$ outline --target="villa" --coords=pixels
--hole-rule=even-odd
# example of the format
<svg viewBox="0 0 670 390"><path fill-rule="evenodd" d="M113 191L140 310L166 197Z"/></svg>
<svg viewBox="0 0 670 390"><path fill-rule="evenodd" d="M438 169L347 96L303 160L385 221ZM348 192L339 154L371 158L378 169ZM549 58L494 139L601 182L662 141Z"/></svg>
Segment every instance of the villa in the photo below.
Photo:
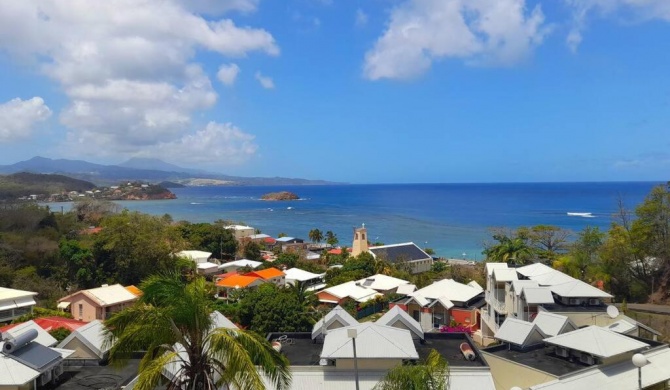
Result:
<svg viewBox="0 0 670 390"><path fill-rule="evenodd" d="M14 320L14 319L26 314L32 313L32 309L36 304L35 300L36 292L32 292L1 287L0 288L0 322L8 322Z"/></svg>
<svg viewBox="0 0 670 390"><path fill-rule="evenodd" d="M100 287L76 292L58 300L58 308L63 309L69 309L73 317L78 320L88 322L95 320L105 320L114 313L122 310L130 306L139 298L136 294L119 284L113 285L104 285Z"/></svg>

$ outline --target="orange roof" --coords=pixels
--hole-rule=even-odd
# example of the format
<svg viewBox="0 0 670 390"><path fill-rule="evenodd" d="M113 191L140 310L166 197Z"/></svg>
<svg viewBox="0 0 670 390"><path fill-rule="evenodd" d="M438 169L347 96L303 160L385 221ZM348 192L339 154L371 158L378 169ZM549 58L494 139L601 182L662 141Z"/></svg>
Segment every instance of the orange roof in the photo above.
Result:
<svg viewBox="0 0 670 390"><path fill-rule="evenodd" d="M259 279L259 277L244 275L235 274L220 280L216 282L216 286L220 287L235 288L241 288L246 287Z"/></svg>
<svg viewBox="0 0 670 390"><path fill-rule="evenodd" d="M136 296L141 296L143 293L140 289L133 285L129 285L131 286L126 286L125 289L131 293Z"/></svg>
<svg viewBox="0 0 670 390"><path fill-rule="evenodd" d="M274 238L270 237L267 237L262 240L267 243L272 244L276 243L276 240Z"/></svg>
<svg viewBox="0 0 670 390"><path fill-rule="evenodd" d="M262 270L249 272L245 275L252 276L256 276L266 280L269 279L276 277L280 277L285 275L285 273L278 269L273 267Z"/></svg>
<svg viewBox="0 0 670 390"><path fill-rule="evenodd" d="M332 249L328 251L329 254L340 255L342 253L342 249L338 248L334 249Z"/></svg>

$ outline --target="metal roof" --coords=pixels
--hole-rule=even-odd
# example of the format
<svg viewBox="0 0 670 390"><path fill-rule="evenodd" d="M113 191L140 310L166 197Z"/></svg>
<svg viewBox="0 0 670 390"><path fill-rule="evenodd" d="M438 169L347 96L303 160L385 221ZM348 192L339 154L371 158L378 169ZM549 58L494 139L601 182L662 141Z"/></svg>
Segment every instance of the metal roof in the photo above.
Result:
<svg viewBox="0 0 670 390"><path fill-rule="evenodd" d="M322 318L313 326L312 333L312 339L314 339L321 335L326 334L335 323L338 327L345 326L351 326L359 324L357 320L343 308L338 305Z"/></svg>
<svg viewBox="0 0 670 390"><path fill-rule="evenodd" d="M349 297L361 303L382 295L375 290L357 285L353 280L349 282L343 283L323 290L323 291L340 299L347 297Z"/></svg>
<svg viewBox="0 0 670 390"><path fill-rule="evenodd" d="M72 332L71 334L58 344L57 348L70 349L68 345L73 339L77 339L90 349L95 355L102 359L107 351L111 348L111 345L107 345L105 342L105 328L101 321L97 320L94 320Z"/></svg>
<svg viewBox="0 0 670 390"><path fill-rule="evenodd" d="M418 354L408 330L374 324L375 323L366 323L332 330L327 333L321 354L321 359L353 358L353 350L352 339L348 337L348 329L357 329L356 346L357 359L418 359Z"/></svg>
<svg viewBox="0 0 670 390"><path fill-rule="evenodd" d="M32 297L38 294L35 292L26 291L8 288L0 287L0 301L8 300L12 300L17 298L28 297Z"/></svg>
<svg viewBox="0 0 670 390"><path fill-rule="evenodd" d="M483 293L483 290L464 284L457 282L452 279L443 279L416 291L412 295L420 294L422 296L428 298L436 299L440 297L446 297L449 301L466 302Z"/></svg>
<svg viewBox="0 0 670 390"><path fill-rule="evenodd" d="M408 295L416 291L416 285L412 284L404 284L397 287L396 294L403 295Z"/></svg>
<svg viewBox="0 0 670 390"><path fill-rule="evenodd" d="M205 261L211 257L212 253L198 250L185 250L178 252L176 255L180 257L184 257L190 260L195 261L201 260L201 259Z"/></svg>
<svg viewBox="0 0 670 390"><path fill-rule="evenodd" d="M44 346L49 347L57 344L57 340L52 336L44 329L32 320L19 324L4 332L5 334L9 334L11 337L15 338L27 331L33 328L37 333L37 337L34 341Z"/></svg>
<svg viewBox="0 0 670 390"><path fill-rule="evenodd" d="M292 280L294 281L298 281L302 282L319 278L323 277L323 274L317 274L313 273L297 268L292 268L284 271L286 280L288 281Z"/></svg>
<svg viewBox="0 0 670 390"><path fill-rule="evenodd" d="M515 269L511 268L494 268L493 271L493 276L497 282L510 282L518 279L518 277Z"/></svg>
<svg viewBox="0 0 670 390"><path fill-rule="evenodd" d="M577 329L577 327L569 318L565 316L544 311L540 311L533 320L533 324L537 325L542 332L549 336L555 336L568 331L572 331Z"/></svg>
<svg viewBox="0 0 670 390"><path fill-rule="evenodd" d="M638 385L638 368L632 364L631 359L625 359L619 363L602 366L594 366L587 370L581 370L573 374L566 375L553 381L529 387L532 390L575 390L579 389L600 390L623 390L636 389ZM644 353L649 363L641 369L642 388L647 388L653 385L666 382L670 379L670 349L665 347Z"/></svg>
<svg viewBox="0 0 670 390"><path fill-rule="evenodd" d="M574 279L574 280L564 283L550 286L551 290L556 294L563 297L582 297L605 298L610 298L613 296L608 293L579 280Z"/></svg>
<svg viewBox="0 0 670 390"><path fill-rule="evenodd" d="M225 316L218 311L213 311L210 317L212 319L213 327L214 329L218 328L235 329L239 329L236 325Z"/></svg>
<svg viewBox="0 0 670 390"><path fill-rule="evenodd" d="M251 260L247 259L240 259L242 260L237 260L229 262L219 265L219 269L221 269L221 270L233 267L245 267L256 268L262 264L261 262Z"/></svg>
<svg viewBox="0 0 670 390"><path fill-rule="evenodd" d="M29 383L40 375L41 373L25 365L2 353L0 353L0 385L5 386L19 386ZM0 341L0 351L5 344Z"/></svg>
<svg viewBox="0 0 670 390"><path fill-rule="evenodd" d="M411 241L407 243L404 243L380 246L370 247L369 250L375 257L380 256L385 257L388 262L392 263L413 261L420 260L431 260L433 258Z"/></svg>
<svg viewBox="0 0 670 390"><path fill-rule="evenodd" d="M104 286L85 290L81 290L60 299L58 302L71 302L73 297L78 294L83 294L90 298L102 307L133 301L138 299L138 297L119 284L113 284L115 285Z"/></svg>
<svg viewBox="0 0 670 390"><path fill-rule="evenodd" d="M485 290L474 280L473 280L468 283L467 284L467 285L476 289L478 289L482 291Z"/></svg>
<svg viewBox="0 0 670 390"><path fill-rule="evenodd" d="M523 288L526 287L539 287L539 285L536 281L530 280L514 280L516 281L512 281L512 289L517 297L518 296L520 295Z"/></svg>
<svg viewBox="0 0 670 390"><path fill-rule="evenodd" d="M527 304L553 304L554 300L552 292L549 288L543 287L524 287L521 294L524 296Z"/></svg>
<svg viewBox="0 0 670 390"><path fill-rule="evenodd" d="M587 353L597 357L606 358L619 355L628 352L637 351L650 346L648 344L603 328L596 326L590 326L549 338L544 341L549 344L563 347L569 349Z"/></svg>
<svg viewBox="0 0 670 390"><path fill-rule="evenodd" d="M488 277L489 275L490 277L495 269L500 269L500 268L504 269L508 268L508 264L506 263L486 263L485 265Z"/></svg>
<svg viewBox="0 0 670 390"><path fill-rule="evenodd" d="M396 327L403 329L407 329L417 337L415 338L424 339L424 333L419 323L406 312L398 306L394 306L374 323L381 325Z"/></svg>
<svg viewBox="0 0 670 390"><path fill-rule="evenodd" d="M376 290L390 290L409 283L408 281L381 274L377 274L363 279L358 280L356 283L362 286Z"/></svg>
<svg viewBox="0 0 670 390"><path fill-rule="evenodd" d="M637 323L632 323L623 319L622 319L602 327L604 328L617 333L623 334L627 334L638 329Z"/></svg>
<svg viewBox="0 0 670 390"><path fill-rule="evenodd" d="M495 338L501 341L524 347L542 343L542 341L547 336L542 332L538 326L532 323L512 318L507 318L503 323L495 334Z"/></svg>
<svg viewBox="0 0 670 390"><path fill-rule="evenodd" d="M553 293L563 297L607 298L611 298L611 295L580 280L571 277L561 272L541 263L540 262L515 269L520 274L536 282L541 286L549 286Z"/></svg>

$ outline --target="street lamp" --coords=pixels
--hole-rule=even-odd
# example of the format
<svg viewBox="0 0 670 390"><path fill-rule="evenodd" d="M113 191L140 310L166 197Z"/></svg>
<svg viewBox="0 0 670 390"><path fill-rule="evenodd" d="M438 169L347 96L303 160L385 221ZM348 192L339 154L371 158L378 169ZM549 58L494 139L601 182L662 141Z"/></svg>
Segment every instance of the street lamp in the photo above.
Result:
<svg viewBox="0 0 670 390"><path fill-rule="evenodd" d="M351 328L347 329L347 336L352 339L353 349L354 364L355 378L356 390L359 390L359 378L357 360L356 345L357 329L355 328Z"/></svg>
<svg viewBox="0 0 670 390"><path fill-rule="evenodd" d="M639 390L642 390L642 377L641 368L649 363L647 359L643 354L637 353L632 356L632 362L638 369L638 386Z"/></svg>

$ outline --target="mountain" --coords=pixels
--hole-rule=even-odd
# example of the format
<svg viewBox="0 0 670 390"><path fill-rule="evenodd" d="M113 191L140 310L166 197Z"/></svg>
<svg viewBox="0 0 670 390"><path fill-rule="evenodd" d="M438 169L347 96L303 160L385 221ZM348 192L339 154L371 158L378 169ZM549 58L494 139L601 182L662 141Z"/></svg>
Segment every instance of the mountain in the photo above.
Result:
<svg viewBox="0 0 670 390"><path fill-rule="evenodd" d="M107 165L97 164L81 160L55 159L40 157L34 157L28 160L9 165L0 165L0 174L10 174L20 172L26 172L48 174L59 174L92 182L98 185L112 185L127 181L141 181L153 183L168 181L186 185L247 185L251 186L272 185L318 185L339 184L327 181L277 177L270 178L256 177L242 177L211 173L191 169L187 169L155 159L131 159L120 165Z"/></svg>
<svg viewBox="0 0 670 390"><path fill-rule="evenodd" d="M95 184L88 182L61 175L39 174L22 172L13 174L6 176L0 176L0 200L10 199L14 199L31 195L46 196L52 194L73 191L82 192L91 190L95 188Z"/></svg>

